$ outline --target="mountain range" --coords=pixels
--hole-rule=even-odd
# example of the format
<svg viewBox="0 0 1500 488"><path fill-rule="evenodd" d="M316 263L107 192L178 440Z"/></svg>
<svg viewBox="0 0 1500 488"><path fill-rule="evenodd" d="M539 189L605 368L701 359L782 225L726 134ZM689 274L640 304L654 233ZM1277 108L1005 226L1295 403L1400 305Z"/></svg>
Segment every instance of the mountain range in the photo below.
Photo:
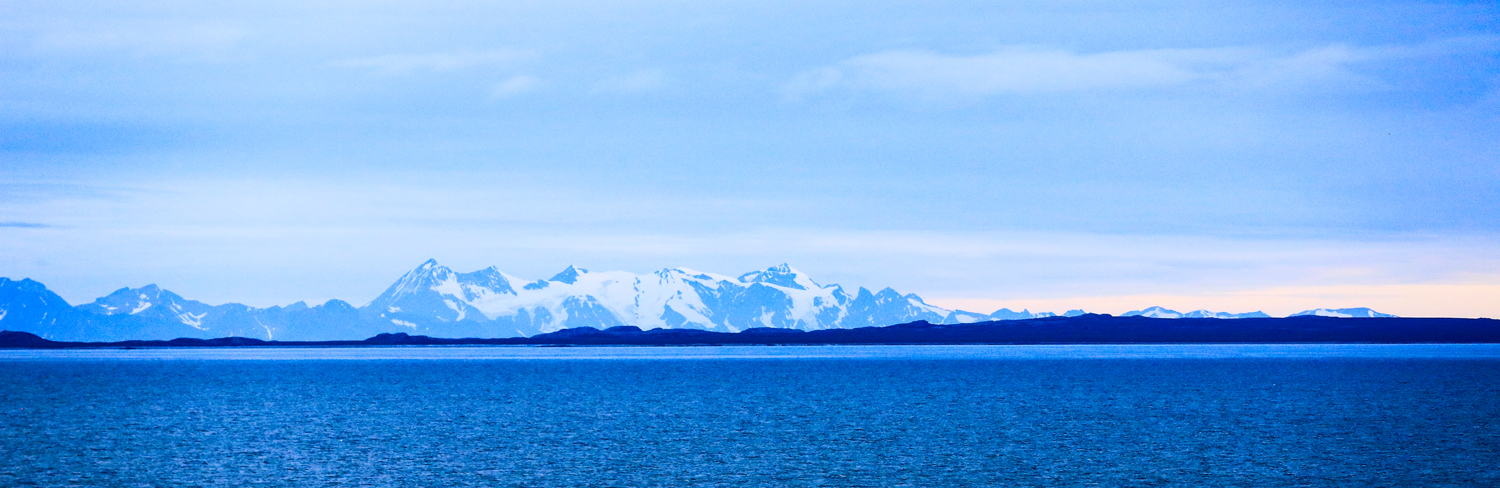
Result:
<svg viewBox="0 0 1500 488"><path fill-rule="evenodd" d="M1131 311L1121 315L1125 317L1136 316L1142 316L1150 318L1207 318L1230 319L1261 318L1273 318L1269 315L1260 311L1234 314L1204 310L1198 310L1184 313L1156 306L1141 310ZM1305 316L1317 316L1347 318L1395 318L1395 315L1381 313L1370 309L1361 307L1357 308L1329 309L1322 308L1303 311L1290 315L1290 317Z"/></svg>
<svg viewBox="0 0 1500 488"><path fill-rule="evenodd" d="M888 287L874 293L863 287L851 294L838 285L823 285L785 264L732 277L674 267L643 275L620 271L594 272L571 266L546 280L527 280L506 274L493 267L460 274L431 259L405 274L371 302L359 308L337 299L313 307L301 302L283 307L256 308L236 303L210 305L187 299L155 285L121 289L87 304L73 306L35 280L0 278L0 329L33 333L53 341L105 341L232 337L302 341L361 339L383 333L407 333L443 337L528 337L571 328L627 326L733 332L762 327L805 330L844 329L926 321L939 325L1056 317L1058 313L1002 310L987 314L947 309L928 304L915 294L901 294ZM1160 318L1267 318L1265 313L1231 314L1202 310L1186 313L1153 307L1124 315ZM1305 311L1295 315L1390 317L1364 308ZM1073 318L1086 312L1072 309L1060 315Z"/></svg>

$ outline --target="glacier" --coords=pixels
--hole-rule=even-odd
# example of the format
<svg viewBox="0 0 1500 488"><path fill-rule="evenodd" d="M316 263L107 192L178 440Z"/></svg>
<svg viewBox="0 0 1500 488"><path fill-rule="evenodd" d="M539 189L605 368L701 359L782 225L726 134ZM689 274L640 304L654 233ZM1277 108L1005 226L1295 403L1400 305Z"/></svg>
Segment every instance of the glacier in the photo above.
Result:
<svg viewBox="0 0 1500 488"><path fill-rule="evenodd" d="M529 280L506 274L493 267L461 274L430 260L410 271L361 310L371 321L415 324L417 332L464 336L506 337L535 335L580 326L605 327L629 324L643 329L688 328L732 333L758 327L810 330L886 325L925 319L935 323L972 316L928 304L915 294L902 295L888 287L874 293L862 287L851 295L839 285L823 285L786 264L731 277L683 268L669 268L642 275L621 271L595 272L572 266L545 280Z"/></svg>
<svg viewBox="0 0 1500 488"><path fill-rule="evenodd" d="M99 341L138 339L206 338L232 336L282 340L321 340L360 339L391 331L445 337L524 337L576 327L636 326L643 329L684 328L729 332L765 327L810 330L880 326L924 320L934 323L967 323L996 319L987 314L956 311L928 304L915 294L902 294L888 287L875 292L861 287L851 293L839 285L823 285L785 263L734 277L682 268L669 268L641 275L622 271L595 272L572 265L548 279L531 280L507 274L494 267L461 274L430 259L405 274L372 301L360 307L335 299L314 307L300 302L284 307L255 308L233 303L214 306L190 300L152 284L138 288L122 288L93 302L72 307L36 281L0 279L0 315L0 328L35 333L50 340Z"/></svg>
<svg viewBox="0 0 1500 488"><path fill-rule="evenodd" d="M296 341L357 340L383 333L404 333L453 338L527 337L578 327L634 326L643 329L694 329L733 333L755 328L814 330L882 326L920 321L943 325L1055 317L1060 314L1003 308L987 314L934 306L915 294L902 294L889 287L874 291L861 287L851 293L838 284L823 285L786 263L732 277L684 268L667 268L644 274L616 271L596 272L571 265L550 278L533 280L506 274L494 266L461 274L430 259L404 274L372 301L358 307L338 299L312 306L301 301L284 307L255 308L235 303L211 305L185 298L155 285L120 289L95 301L73 307L36 280L0 278L0 328L34 333L46 339L64 341L101 341L233 337ZM1155 318L1208 318L1225 319L1270 317L1262 312L1233 314L1203 310L1182 313L1157 306L1124 314ZM1366 308L1313 309L1295 314L1341 317L1393 317ZM1084 310L1069 310L1061 316L1084 316Z"/></svg>

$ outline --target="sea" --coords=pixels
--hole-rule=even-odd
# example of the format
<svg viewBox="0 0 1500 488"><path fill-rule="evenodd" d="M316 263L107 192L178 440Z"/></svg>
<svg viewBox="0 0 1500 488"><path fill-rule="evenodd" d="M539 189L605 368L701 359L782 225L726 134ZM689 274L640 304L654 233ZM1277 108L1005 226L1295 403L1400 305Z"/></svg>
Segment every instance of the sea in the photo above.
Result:
<svg viewBox="0 0 1500 488"><path fill-rule="evenodd" d="M1082 346L409 347L0 350L0 486L352 486L683 487L712 486L1500 486L1500 345L1092 345Z"/></svg>

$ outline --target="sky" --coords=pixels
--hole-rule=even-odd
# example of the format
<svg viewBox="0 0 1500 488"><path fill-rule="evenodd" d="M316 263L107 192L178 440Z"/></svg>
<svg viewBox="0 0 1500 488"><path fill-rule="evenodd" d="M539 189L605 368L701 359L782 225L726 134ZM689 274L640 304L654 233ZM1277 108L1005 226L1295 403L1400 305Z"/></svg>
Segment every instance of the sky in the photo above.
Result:
<svg viewBox="0 0 1500 488"><path fill-rule="evenodd" d="M21 0L0 6L0 276L37 279L75 305L124 287L154 283L201 302L266 306L340 299L362 305L428 257L463 272L495 265L511 275L544 279L568 266L642 273L677 266L733 275L786 262L822 283L916 293L935 305L987 313L999 308L1118 313L1150 306L1283 315L1311 308L1367 307L1404 316L1500 317L1500 6L1493 2L1074 2L665 1L51 2Z"/></svg>

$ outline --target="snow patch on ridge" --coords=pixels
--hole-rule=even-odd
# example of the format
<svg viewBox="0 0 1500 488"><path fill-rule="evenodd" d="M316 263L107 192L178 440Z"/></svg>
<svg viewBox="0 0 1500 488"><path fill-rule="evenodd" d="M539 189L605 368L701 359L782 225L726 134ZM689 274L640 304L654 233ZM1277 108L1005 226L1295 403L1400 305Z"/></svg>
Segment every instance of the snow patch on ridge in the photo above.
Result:
<svg viewBox="0 0 1500 488"><path fill-rule="evenodd" d="M199 330L206 330L202 323L202 319L207 315L207 312L195 314L188 312L178 315L179 320L183 323Z"/></svg>

